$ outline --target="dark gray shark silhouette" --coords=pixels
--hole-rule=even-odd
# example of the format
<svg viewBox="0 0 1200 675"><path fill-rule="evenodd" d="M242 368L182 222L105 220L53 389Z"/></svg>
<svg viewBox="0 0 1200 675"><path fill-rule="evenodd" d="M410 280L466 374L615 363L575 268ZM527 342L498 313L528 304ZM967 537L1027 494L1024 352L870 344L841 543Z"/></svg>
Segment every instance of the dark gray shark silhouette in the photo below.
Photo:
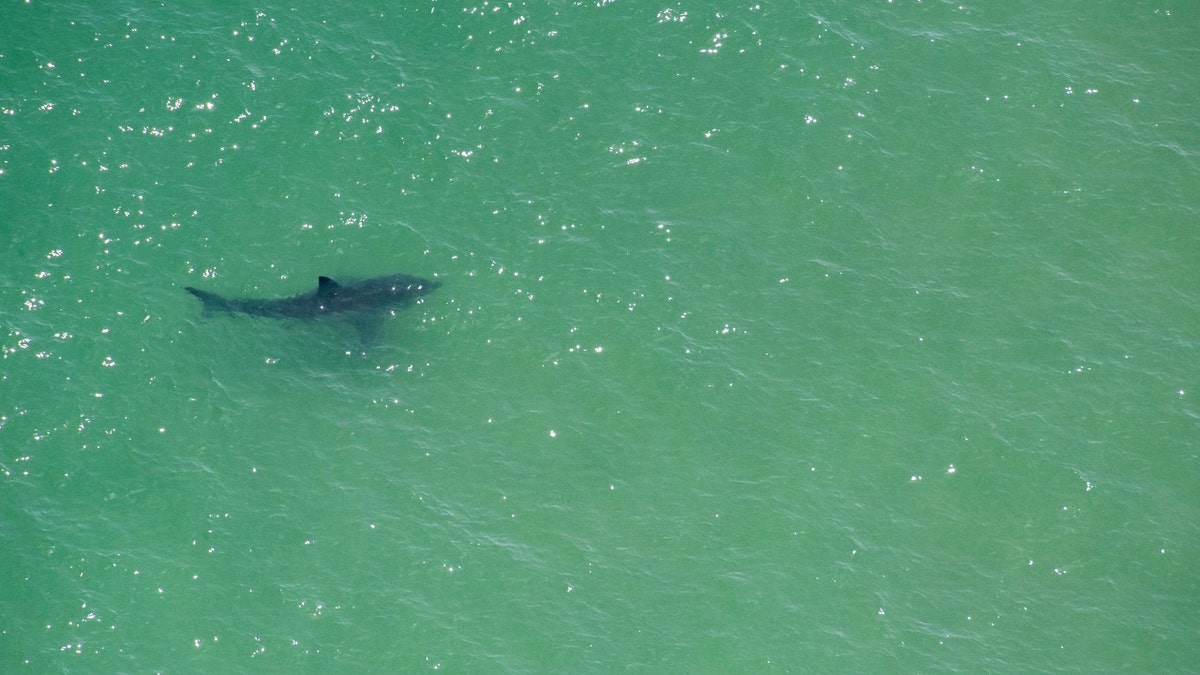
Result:
<svg viewBox="0 0 1200 675"><path fill-rule="evenodd" d="M328 277L320 276L316 291L286 298L274 299L232 299L191 287L184 289L198 298L206 311L236 313L259 317L280 318L315 319L328 316L343 316L357 327L365 342L371 340L378 332L385 317L395 310L411 304L422 302L421 298L440 287L441 283L403 274L348 281L341 284Z"/></svg>

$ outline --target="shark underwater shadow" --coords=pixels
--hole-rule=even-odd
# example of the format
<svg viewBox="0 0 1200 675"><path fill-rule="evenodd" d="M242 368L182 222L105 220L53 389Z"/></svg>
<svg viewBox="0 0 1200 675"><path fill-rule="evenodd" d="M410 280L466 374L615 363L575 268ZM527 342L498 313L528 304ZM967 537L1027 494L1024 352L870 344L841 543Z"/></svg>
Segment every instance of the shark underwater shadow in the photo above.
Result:
<svg viewBox="0 0 1200 675"><path fill-rule="evenodd" d="M441 286L440 282L403 274L385 276L339 283L326 276L318 276L318 285L314 291L290 297L274 299L233 299L189 286L184 289L200 300L207 313L226 313L280 319L303 319L312 320L330 318L343 319L356 327L364 344L371 344L378 335L386 317L393 315L394 310L422 302L422 298Z"/></svg>

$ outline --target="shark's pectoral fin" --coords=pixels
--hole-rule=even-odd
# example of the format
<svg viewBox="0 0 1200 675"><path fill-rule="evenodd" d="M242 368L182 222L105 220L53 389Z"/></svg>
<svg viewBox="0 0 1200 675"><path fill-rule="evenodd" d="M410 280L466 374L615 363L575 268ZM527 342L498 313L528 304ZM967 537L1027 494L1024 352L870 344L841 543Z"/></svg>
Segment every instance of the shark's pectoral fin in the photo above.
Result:
<svg viewBox="0 0 1200 675"><path fill-rule="evenodd" d="M380 312L361 312L350 315L349 320L357 330L360 336L361 341L364 346L368 346L377 342L378 337L381 332L386 315Z"/></svg>

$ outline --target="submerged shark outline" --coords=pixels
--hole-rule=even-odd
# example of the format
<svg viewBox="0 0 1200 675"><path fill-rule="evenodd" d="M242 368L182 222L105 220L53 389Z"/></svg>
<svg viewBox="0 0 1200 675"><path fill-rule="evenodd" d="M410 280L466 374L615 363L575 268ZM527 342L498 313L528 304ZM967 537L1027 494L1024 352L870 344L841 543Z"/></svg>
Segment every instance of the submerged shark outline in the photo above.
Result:
<svg viewBox="0 0 1200 675"><path fill-rule="evenodd" d="M201 301L205 311L243 314L255 317L313 319L336 315L344 315L357 327L364 342L370 341L378 332L385 317L392 314L394 309L422 302L422 297L442 286L439 282L403 274L395 274L359 280L350 280L340 283L327 276L318 276L318 285L315 291L284 298L266 299L251 298L233 299L189 286L184 289Z"/></svg>

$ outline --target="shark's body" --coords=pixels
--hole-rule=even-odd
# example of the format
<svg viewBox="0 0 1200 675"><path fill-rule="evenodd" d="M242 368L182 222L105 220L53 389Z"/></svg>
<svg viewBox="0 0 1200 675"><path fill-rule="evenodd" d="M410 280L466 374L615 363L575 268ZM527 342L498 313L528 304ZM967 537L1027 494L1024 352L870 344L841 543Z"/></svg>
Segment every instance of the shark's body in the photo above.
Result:
<svg viewBox="0 0 1200 675"><path fill-rule="evenodd" d="M186 291L199 298L207 311L237 313L260 317L312 319L328 316L344 315L357 326L365 339L373 337L385 316L394 310L419 301L424 296L439 287L440 283L409 275L396 274L388 276L352 281L341 284L325 276L318 277L318 289L308 293L280 299L231 299L191 287L185 287Z"/></svg>

